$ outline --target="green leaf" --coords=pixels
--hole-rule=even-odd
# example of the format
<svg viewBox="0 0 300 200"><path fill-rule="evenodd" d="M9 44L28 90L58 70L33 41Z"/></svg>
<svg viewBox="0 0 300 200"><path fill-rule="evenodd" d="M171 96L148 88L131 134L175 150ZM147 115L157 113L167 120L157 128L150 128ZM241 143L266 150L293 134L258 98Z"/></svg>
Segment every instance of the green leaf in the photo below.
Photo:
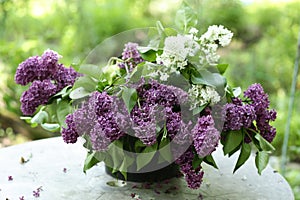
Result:
<svg viewBox="0 0 300 200"><path fill-rule="evenodd" d="M162 37L163 36L159 35L158 29L153 27L150 27L148 30L148 38L152 38L151 39L149 42L148 47L150 47L154 49L158 49L161 43Z"/></svg>
<svg viewBox="0 0 300 200"><path fill-rule="evenodd" d="M255 158L255 163L258 170L258 172L261 176L262 171L266 168L267 165L269 160L269 156L268 152L264 151L258 151Z"/></svg>
<svg viewBox="0 0 300 200"><path fill-rule="evenodd" d="M124 177L126 181L127 178L127 172L129 167L134 163L135 159L127 155L125 155L123 161L120 166L119 168L120 174L121 172Z"/></svg>
<svg viewBox="0 0 300 200"><path fill-rule="evenodd" d="M251 148L250 144L244 143L242 145L240 154L236 164L233 172L234 172L238 169L247 161L251 154Z"/></svg>
<svg viewBox="0 0 300 200"><path fill-rule="evenodd" d="M193 169L197 169L201 164L203 160L203 158L201 158L197 155L195 155L193 161L192 160L192 165Z"/></svg>
<svg viewBox="0 0 300 200"><path fill-rule="evenodd" d="M227 82L225 77L218 73L212 73L206 70L201 70L200 73L201 75L205 80L208 84L214 86L220 95L223 96L223 94L225 91L225 87Z"/></svg>
<svg viewBox="0 0 300 200"><path fill-rule="evenodd" d="M141 77L147 78L147 75L149 78L149 74L157 70L159 70L159 67L163 67L156 64L148 62L143 62L141 63L140 63L135 67L131 73L130 80L131 82L136 83L134 82L139 82L141 79Z"/></svg>
<svg viewBox="0 0 300 200"><path fill-rule="evenodd" d="M100 78L101 81L98 82L102 82L102 84L106 83L107 85L111 85L116 78L116 77L120 77L121 76L120 67L116 64L112 65L108 65L103 68L102 69L103 72ZM99 87L99 84L98 85Z"/></svg>
<svg viewBox="0 0 300 200"><path fill-rule="evenodd" d="M37 123L35 124L40 124L44 123L48 121L49 117L47 112L43 111L43 109L39 109L41 110L35 115L33 117L30 122L30 123L34 124Z"/></svg>
<svg viewBox="0 0 300 200"><path fill-rule="evenodd" d="M25 120L26 123L30 124L32 119L32 117L25 116L21 116L20 118L21 120Z"/></svg>
<svg viewBox="0 0 300 200"><path fill-rule="evenodd" d="M151 50L148 51L144 53L142 53L140 54L143 59L147 61L152 62L156 61L156 57L157 51Z"/></svg>
<svg viewBox="0 0 300 200"><path fill-rule="evenodd" d="M136 158L137 170L139 170L143 168L145 166L150 163L157 151L157 143L155 143L155 144L151 146L147 146L143 151L143 152L138 154Z"/></svg>
<svg viewBox="0 0 300 200"><path fill-rule="evenodd" d="M60 125L56 123L52 124L54 123L44 123L40 125L42 126L41 127L46 130L52 132L56 132L60 130Z"/></svg>
<svg viewBox="0 0 300 200"><path fill-rule="evenodd" d="M72 88L74 89L79 88L81 87L85 89L86 91L91 92L95 91L95 89L98 83L98 80L96 79L94 79L88 76L81 76L83 77L79 77L75 82Z"/></svg>
<svg viewBox="0 0 300 200"><path fill-rule="evenodd" d="M223 149L224 155L230 154L230 153L238 148L241 144L243 140L243 134L239 131L229 131L225 136L225 140L223 145Z"/></svg>
<svg viewBox="0 0 300 200"><path fill-rule="evenodd" d="M232 94L233 92L234 97L239 97L242 92L241 88L240 87L236 87L232 89Z"/></svg>
<svg viewBox="0 0 300 200"><path fill-rule="evenodd" d="M104 154L99 153L95 152L89 153L91 152L88 152L84 163L83 172L86 173L86 171L94 166L98 163L104 160L105 157Z"/></svg>
<svg viewBox="0 0 300 200"><path fill-rule="evenodd" d="M110 156L111 158L113 171L112 173L119 171L119 169L124 159L125 155L124 156L123 143L121 141L117 140L114 141L114 142L110 144L108 149L107 152Z"/></svg>
<svg viewBox="0 0 300 200"><path fill-rule="evenodd" d="M235 148L235 149L228 153L229 158L230 157L234 154L241 149L241 145L240 145Z"/></svg>
<svg viewBox="0 0 300 200"><path fill-rule="evenodd" d="M137 97L137 92L135 88L130 88L124 87L122 90L122 98L129 113L130 113L133 108L135 105L137 101L138 95Z"/></svg>
<svg viewBox="0 0 300 200"><path fill-rule="evenodd" d="M164 144L165 141L169 142L169 140L167 138L168 134L167 130L166 125L164 125L163 130L163 135L161 139L162 144L161 142L160 146Z"/></svg>
<svg viewBox="0 0 300 200"><path fill-rule="evenodd" d="M212 166L217 169L219 168L217 166L212 155L206 155L208 156L204 157L203 161L208 164Z"/></svg>
<svg viewBox="0 0 300 200"><path fill-rule="evenodd" d="M84 74L97 79L101 76L102 72L101 68L98 66L90 64L83 64L85 65L81 65L78 71L79 73Z"/></svg>
<svg viewBox="0 0 300 200"><path fill-rule="evenodd" d="M57 119L60 125L64 125L65 123L66 116L72 112L72 108L69 102L64 100L60 100L60 102L58 99L58 104L56 108L56 111Z"/></svg>
<svg viewBox="0 0 300 200"><path fill-rule="evenodd" d="M224 74L227 68L228 68L228 64L219 64L216 66L220 74Z"/></svg>
<svg viewBox="0 0 300 200"><path fill-rule="evenodd" d="M272 145L271 143L270 143L259 134L258 133L253 137L259 141L259 145L263 151L274 151L275 149Z"/></svg>
<svg viewBox="0 0 300 200"><path fill-rule="evenodd" d="M196 26L198 22L196 13L194 11L188 4L184 2L181 6L181 7L177 12L175 18L175 24L179 29L183 31L183 33L187 33L190 28Z"/></svg>
<svg viewBox="0 0 300 200"><path fill-rule="evenodd" d="M92 144L90 140L90 136L87 134L85 134L82 136L85 140L84 144L83 142L83 147L84 147L89 150L90 149L92 149Z"/></svg>
<svg viewBox="0 0 300 200"><path fill-rule="evenodd" d="M137 165L137 169L138 171L151 162L151 161L156 153L157 152L148 152L146 153L141 153L137 155L136 161Z"/></svg>
<svg viewBox="0 0 300 200"><path fill-rule="evenodd" d="M71 90L70 97L70 98L74 100L82 98L87 96L90 95L90 92L89 92L82 87L78 87L80 88L77 88L72 91Z"/></svg>
<svg viewBox="0 0 300 200"><path fill-rule="evenodd" d="M61 91L57 93L52 97L57 97L61 96L63 98L69 95L71 91L70 88L71 90L71 86L67 86L61 90Z"/></svg>
<svg viewBox="0 0 300 200"><path fill-rule="evenodd" d="M200 113L207 105L208 104L204 104L204 105L197 107L196 108L192 110L193 115L196 115Z"/></svg>
<svg viewBox="0 0 300 200"><path fill-rule="evenodd" d="M173 158L170 147L170 143L169 139L166 138L162 140L159 146L159 154L163 159L164 157L164 160L170 163L171 163Z"/></svg>
<svg viewBox="0 0 300 200"><path fill-rule="evenodd" d="M134 146L135 152L141 152L145 147L146 149L146 146L142 141L138 140L135 142L135 148Z"/></svg>
<svg viewBox="0 0 300 200"><path fill-rule="evenodd" d="M138 52L139 51L142 58L147 61L152 62L156 61L156 58L157 54L161 54L162 52L162 50L158 50L158 48L148 47L150 46L145 47L139 46L138 48Z"/></svg>
<svg viewBox="0 0 300 200"><path fill-rule="evenodd" d="M207 70L202 70L198 71L194 71L191 76L191 81L193 84L204 85L210 86L215 88L220 95L223 96L223 94L225 91L225 87L227 82L225 77L218 73L213 73Z"/></svg>
<svg viewBox="0 0 300 200"><path fill-rule="evenodd" d="M191 82L194 84L202 85L206 85L214 87L215 86L206 81L203 77L199 76L195 76L193 73L191 76Z"/></svg>

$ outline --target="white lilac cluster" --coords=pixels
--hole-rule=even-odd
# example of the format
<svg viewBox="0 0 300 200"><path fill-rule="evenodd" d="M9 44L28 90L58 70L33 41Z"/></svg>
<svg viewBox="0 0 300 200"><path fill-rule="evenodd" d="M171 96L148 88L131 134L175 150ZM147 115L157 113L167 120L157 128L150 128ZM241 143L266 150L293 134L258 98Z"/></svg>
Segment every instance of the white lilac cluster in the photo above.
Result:
<svg viewBox="0 0 300 200"><path fill-rule="evenodd" d="M220 56L216 53L219 45L226 46L230 43L233 33L227 29L222 26L213 25L209 27L207 31L201 37L197 37L198 31L196 28L191 28L188 34L184 35L179 34L175 36L170 36L165 39L164 43L163 52L161 55L157 55L156 63L164 67L152 74L154 76L159 76L162 81L166 81L171 73L179 73L179 71L184 69L188 64L189 58L197 56L199 61L200 65L205 66L206 64L211 65L217 65Z"/></svg>
<svg viewBox="0 0 300 200"><path fill-rule="evenodd" d="M192 86L188 91L189 97L191 101L191 104L190 109L194 109L194 108L208 104L212 105L217 103L220 101L220 97L216 90L212 87L210 86L196 85L192 85Z"/></svg>
<svg viewBox="0 0 300 200"><path fill-rule="evenodd" d="M211 43L215 42L217 40L220 45L224 47L225 46L229 45L230 42L233 35L234 34L223 26L222 25L216 26L218 25L213 25L209 27L206 33L203 34L200 38L200 40L204 42L207 41Z"/></svg>
<svg viewBox="0 0 300 200"><path fill-rule="evenodd" d="M173 73L179 73L179 70L183 70L188 63L188 57L191 57L196 55L200 48L200 46L196 40L195 41L195 36L192 34L197 32L192 32L191 34L185 35L170 36L165 39L164 43L163 52L161 55L157 55L156 62L164 66L158 73L160 76L160 80L165 80L169 77L168 74Z"/></svg>
<svg viewBox="0 0 300 200"><path fill-rule="evenodd" d="M200 55L199 60L201 64L205 64L205 60L209 65L216 65L219 60L220 56L217 54L217 50L219 45L223 46L223 47L228 45L231 41L233 34L232 32L225 28L221 25L217 26L218 25L213 25L208 28L208 30L200 37L199 41L201 46L201 51L205 54L201 56Z"/></svg>

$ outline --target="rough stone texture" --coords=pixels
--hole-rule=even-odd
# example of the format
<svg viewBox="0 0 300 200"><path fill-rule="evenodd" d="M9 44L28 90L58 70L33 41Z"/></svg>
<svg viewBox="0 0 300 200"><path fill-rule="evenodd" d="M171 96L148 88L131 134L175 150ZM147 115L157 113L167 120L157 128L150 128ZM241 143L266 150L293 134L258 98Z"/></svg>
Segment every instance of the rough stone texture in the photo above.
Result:
<svg viewBox="0 0 300 200"><path fill-rule="evenodd" d="M62 138L59 137L31 142L11 147L0 149L0 199L19 200L23 195L25 200L33 199L50 200L114 200L118 199L127 200L138 199L130 197L132 195L139 196L143 200L172 200L176 199L181 200L192 200L196 199L213 200L237 200L241 199L246 200L293 200L294 197L290 187L283 177L275 171L269 166L263 171L262 176L258 176L255 166L253 157L241 168L233 175L232 172L237 155L229 158L223 156L221 149L218 149L214 154L215 159L219 167L219 171L209 166L204 166L205 172L204 181L200 190L191 190L186 187L185 181L181 178L175 178L162 183L150 184L145 185L129 182L125 183L121 181L117 181L105 174L103 163L93 168L84 175L82 168L86 153L80 142L76 144L68 145L63 143ZM40 197L35 199L33 192L41 186ZM22 156L27 162L23 164L20 163ZM119 185L114 187L107 184L111 183ZM13 180L9 181L8 176L12 176Z"/></svg>

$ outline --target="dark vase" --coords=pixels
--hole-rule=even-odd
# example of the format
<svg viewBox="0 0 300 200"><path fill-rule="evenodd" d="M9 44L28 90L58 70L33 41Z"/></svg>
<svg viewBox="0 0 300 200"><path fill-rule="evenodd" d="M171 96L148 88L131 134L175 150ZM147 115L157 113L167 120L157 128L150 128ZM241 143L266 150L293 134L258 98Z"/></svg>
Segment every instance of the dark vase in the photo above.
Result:
<svg viewBox="0 0 300 200"><path fill-rule="evenodd" d="M158 150L152 158L150 162L141 169L137 170L137 163L135 162L129 166L128 166L126 175L127 177L125 178L122 173L118 171L113 173L111 172L115 171L111 166L105 165L105 170L107 174L111 176L120 180L136 182L158 182L176 177L182 176L181 175L178 165L174 162L171 163L166 161L162 162L159 161L160 154ZM127 152L133 152L130 150L135 149L135 143L139 139L130 135L126 135L126 137L123 137L123 144L123 148L125 151L123 152L125 156L130 156L133 160L137 160L137 155L127 154ZM159 142L162 138L157 138Z"/></svg>
<svg viewBox="0 0 300 200"><path fill-rule="evenodd" d="M118 179L121 180L136 182L158 182L176 177L180 176L181 174L179 170L179 166L177 164L173 163L169 165L168 165L157 170L146 172L141 173L137 172L138 173L127 172L127 179L125 179L125 177L120 172L112 173L112 168L105 166L105 169L106 173L113 177Z"/></svg>

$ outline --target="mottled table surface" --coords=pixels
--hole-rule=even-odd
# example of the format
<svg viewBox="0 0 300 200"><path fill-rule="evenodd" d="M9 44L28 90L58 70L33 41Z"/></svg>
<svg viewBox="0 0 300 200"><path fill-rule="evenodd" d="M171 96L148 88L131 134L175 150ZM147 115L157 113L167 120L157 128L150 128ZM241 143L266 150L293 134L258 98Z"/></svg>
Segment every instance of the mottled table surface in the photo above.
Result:
<svg viewBox="0 0 300 200"><path fill-rule="evenodd" d="M51 200L129 200L137 199L148 200L168 199L189 200L196 199L213 200L217 199L224 200L228 199L233 200L293 200L294 198L291 188L283 177L269 166L263 172L261 176L257 174L253 157L241 168L234 175L232 172L237 156L229 158L223 156L222 152L219 148L214 154L219 170L217 170L209 166L204 166L205 174L203 183L200 189L196 190L187 189L185 182L182 178L175 178L161 183L151 184L142 184L138 183L117 181L112 178L105 173L103 163L95 167L88 171L85 175L82 170L86 152L81 143L69 145L63 143L62 138L58 137L36 141L10 147L0 149L0 200L17 200L21 199L28 200L32 199Z"/></svg>

